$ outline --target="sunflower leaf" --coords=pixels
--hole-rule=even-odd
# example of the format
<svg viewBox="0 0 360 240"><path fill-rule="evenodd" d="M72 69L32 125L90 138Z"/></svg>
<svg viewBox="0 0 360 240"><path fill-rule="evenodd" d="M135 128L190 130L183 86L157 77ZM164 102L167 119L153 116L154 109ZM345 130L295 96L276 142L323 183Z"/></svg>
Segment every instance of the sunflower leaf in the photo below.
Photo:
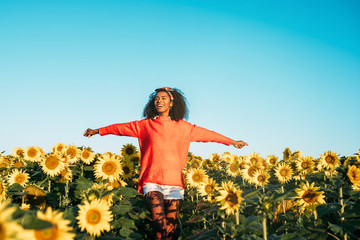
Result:
<svg viewBox="0 0 360 240"><path fill-rule="evenodd" d="M124 197L129 197L131 198L137 196L142 194L138 193L136 189L127 187L121 187L119 191L120 194Z"/></svg>
<svg viewBox="0 0 360 240"><path fill-rule="evenodd" d="M24 216L22 220L22 224L25 229L43 229L48 228L53 226L50 222L39 219L33 215L32 214L28 214Z"/></svg>

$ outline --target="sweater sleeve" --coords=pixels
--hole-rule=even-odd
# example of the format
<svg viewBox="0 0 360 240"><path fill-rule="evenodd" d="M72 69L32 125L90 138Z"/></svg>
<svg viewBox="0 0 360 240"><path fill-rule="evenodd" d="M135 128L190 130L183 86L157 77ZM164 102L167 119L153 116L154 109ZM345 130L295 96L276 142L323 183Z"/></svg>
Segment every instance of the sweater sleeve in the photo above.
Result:
<svg viewBox="0 0 360 240"><path fill-rule="evenodd" d="M232 139L213 131L200 127L196 125L192 125L190 135L190 141L193 142L215 142L224 144L229 146L231 144L232 140Z"/></svg>
<svg viewBox="0 0 360 240"><path fill-rule="evenodd" d="M106 135L111 134L122 136L139 137L140 133L140 126L139 121L132 121L134 122L123 123L113 124L105 127L99 128L99 134L102 136Z"/></svg>

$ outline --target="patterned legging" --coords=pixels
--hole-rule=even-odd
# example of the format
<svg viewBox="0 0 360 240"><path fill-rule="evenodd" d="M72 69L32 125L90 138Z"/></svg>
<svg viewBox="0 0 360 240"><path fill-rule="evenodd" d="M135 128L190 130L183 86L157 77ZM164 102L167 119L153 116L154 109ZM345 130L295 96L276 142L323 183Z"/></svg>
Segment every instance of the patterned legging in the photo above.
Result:
<svg viewBox="0 0 360 240"><path fill-rule="evenodd" d="M176 239L176 230L178 221L179 213L182 201L181 199L164 199L164 195L160 192L156 191L151 191L144 196L148 210L150 211L153 222L153 239L160 240L166 239L167 240Z"/></svg>

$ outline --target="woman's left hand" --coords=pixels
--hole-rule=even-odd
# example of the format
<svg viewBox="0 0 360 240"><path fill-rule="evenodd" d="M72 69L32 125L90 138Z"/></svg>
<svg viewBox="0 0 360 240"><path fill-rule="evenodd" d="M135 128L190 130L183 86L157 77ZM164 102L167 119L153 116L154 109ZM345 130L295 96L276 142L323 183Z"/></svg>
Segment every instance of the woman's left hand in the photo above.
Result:
<svg viewBox="0 0 360 240"><path fill-rule="evenodd" d="M231 144L232 145L237 148L241 148L245 146L247 146L249 145L245 142L241 140L237 141L235 141L233 140Z"/></svg>

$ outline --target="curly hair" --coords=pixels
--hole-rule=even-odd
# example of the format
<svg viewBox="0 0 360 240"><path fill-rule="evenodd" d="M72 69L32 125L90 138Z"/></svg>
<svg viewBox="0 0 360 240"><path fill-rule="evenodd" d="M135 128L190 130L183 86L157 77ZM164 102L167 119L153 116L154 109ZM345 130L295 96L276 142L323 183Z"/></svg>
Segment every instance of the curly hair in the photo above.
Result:
<svg viewBox="0 0 360 240"><path fill-rule="evenodd" d="M187 106L187 101L184 95L180 90L176 88L172 88L171 94L172 94L174 99L173 101L173 105L170 111L169 115L172 120L178 121L184 119L188 119L189 111L188 107ZM148 118L152 118L157 117L158 113L155 107L155 98L157 93L162 91L164 92L168 92L163 88L158 88L160 89L156 89L149 97L149 100L145 106L143 112L143 117Z"/></svg>

